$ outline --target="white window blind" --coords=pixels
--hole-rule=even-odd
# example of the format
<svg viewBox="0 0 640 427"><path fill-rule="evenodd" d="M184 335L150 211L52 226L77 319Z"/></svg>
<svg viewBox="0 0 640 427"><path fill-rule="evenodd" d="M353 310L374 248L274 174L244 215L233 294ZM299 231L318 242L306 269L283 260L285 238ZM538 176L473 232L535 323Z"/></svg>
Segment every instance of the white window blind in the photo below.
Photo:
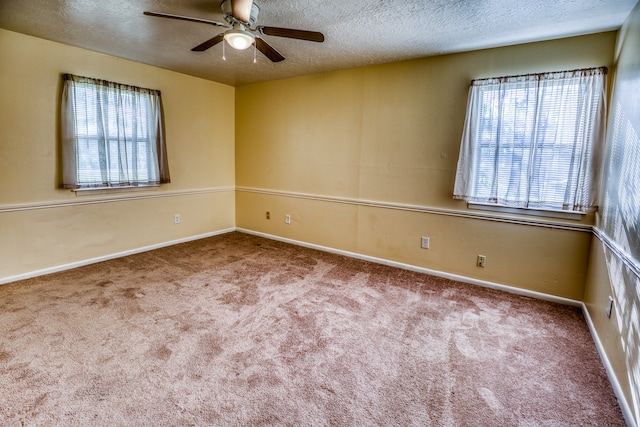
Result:
<svg viewBox="0 0 640 427"><path fill-rule="evenodd" d="M583 212L597 210L604 137L605 113L606 68L588 69L477 80L471 84L453 197L469 202L509 207Z"/></svg>
<svg viewBox="0 0 640 427"><path fill-rule="evenodd" d="M72 189L121 187L153 185L170 182L162 117L160 91L66 74L64 78L61 114L63 145L63 187Z"/></svg>

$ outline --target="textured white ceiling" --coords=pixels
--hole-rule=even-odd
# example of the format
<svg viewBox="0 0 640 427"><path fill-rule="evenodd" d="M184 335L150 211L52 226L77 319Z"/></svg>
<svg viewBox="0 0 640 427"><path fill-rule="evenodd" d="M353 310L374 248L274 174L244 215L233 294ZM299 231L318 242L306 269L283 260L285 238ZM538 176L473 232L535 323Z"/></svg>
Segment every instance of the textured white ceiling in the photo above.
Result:
<svg viewBox="0 0 640 427"><path fill-rule="evenodd" d="M0 27L10 30L136 61L231 85L237 85L334 70L456 52L592 33L619 28L638 0L312 0L255 0L260 8L259 25L304 29L323 32L326 42L318 43L268 36L263 37L287 58L284 62L272 63L258 52L258 62L254 65L252 49L240 52L227 48L227 61L222 61L222 45L218 44L205 52L192 52L191 48L225 30L211 25L144 16L144 10L190 16L223 22L219 0L0 0Z"/></svg>

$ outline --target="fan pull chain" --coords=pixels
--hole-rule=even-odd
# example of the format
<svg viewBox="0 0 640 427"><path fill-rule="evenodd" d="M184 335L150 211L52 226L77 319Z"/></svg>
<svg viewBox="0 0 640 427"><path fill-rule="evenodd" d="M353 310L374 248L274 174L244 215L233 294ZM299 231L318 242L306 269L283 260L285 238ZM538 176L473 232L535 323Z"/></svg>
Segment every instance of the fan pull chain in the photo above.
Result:
<svg viewBox="0 0 640 427"><path fill-rule="evenodd" d="M226 61L225 48L226 42L224 39L222 45L223 51L222 57L223 61Z"/></svg>
<svg viewBox="0 0 640 427"><path fill-rule="evenodd" d="M257 61L257 53L256 55L257 50L257 46L255 40L253 44L254 48L254 52L253 63L255 64Z"/></svg>

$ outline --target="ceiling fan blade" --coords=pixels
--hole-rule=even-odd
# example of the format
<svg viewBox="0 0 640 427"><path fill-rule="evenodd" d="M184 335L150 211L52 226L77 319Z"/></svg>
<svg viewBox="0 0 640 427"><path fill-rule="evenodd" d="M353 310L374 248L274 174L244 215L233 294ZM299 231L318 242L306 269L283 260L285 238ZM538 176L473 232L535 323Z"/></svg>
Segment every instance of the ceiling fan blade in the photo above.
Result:
<svg viewBox="0 0 640 427"><path fill-rule="evenodd" d="M249 23L251 15L251 12L253 4L253 0L231 0L232 16L238 20L244 23Z"/></svg>
<svg viewBox="0 0 640 427"><path fill-rule="evenodd" d="M222 27L229 28L229 25L214 21L198 18L184 16L164 13L145 11L144 15L182 20L186 21L203 23Z"/></svg>
<svg viewBox="0 0 640 427"><path fill-rule="evenodd" d="M204 51L221 42L224 38L224 33L221 33L193 48L192 51L197 51L199 52Z"/></svg>
<svg viewBox="0 0 640 427"><path fill-rule="evenodd" d="M255 39L256 48L262 53L269 59L273 62L280 62L286 58L281 54L274 48L261 38L257 37Z"/></svg>
<svg viewBox="0 0 640 427"><path fill-rule="evenodd" d="M257 27L261 33L266 35L290 38L310 41L319 42L324 42L324 35L320 32L311 31L276 27L264 26Z"/></svg>

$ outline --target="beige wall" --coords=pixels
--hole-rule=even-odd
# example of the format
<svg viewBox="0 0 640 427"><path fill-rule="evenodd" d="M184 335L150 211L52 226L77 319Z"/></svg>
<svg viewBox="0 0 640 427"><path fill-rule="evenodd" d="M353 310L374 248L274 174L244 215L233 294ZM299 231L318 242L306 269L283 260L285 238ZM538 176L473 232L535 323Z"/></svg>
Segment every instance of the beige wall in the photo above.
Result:
<svg viewBox="0 0 640 427"><path fill-rule="evenodd" d="M626 397L637 424L640 423L640 278L637 273L639 267L638 252L640 224L638 201L638 189L640 185L640 173L638 167L638 158L640 154L640 59L640 3L638 3L619 33L615 55L616 70L609 119L607 146L609 151L617 154L609 156L609 162L605 171L605 191L604 208L596 229L588 274L584 301L596 331ZM604 314L609 295L614 298L614 307L611 319Z"/></svg>
<svg viewBox="0 0 640 427"><path fill-rule="evenodd" d="M58 266L235 227L234 167L234 88L224 85L0 29L0 280ZM115 200L108 201L111 195L76 196L73 192L59 189L60 177L58 125L61 75L66 72L162 90L168 151L172 183L153 191L118 193ZM173 225L174 213L181 213L181 225Z"/></svg>
<svg viewBox="0 0 640 427"><path fill-rule="evenodd" d="M236 90L236 206L238 227L310 243L578 300L582 299L590 245L590 229L582 230L573 222L554 220L532 225L510 223L514 216L494 215L487 219L451 198L470 79L477 78L597 66L612 66L616 32L595 35L415 60L244 86ZM478 253L488 257L485 269L474 266ZM420 249L420 236L431 237L431 249ZM292 214L292 224L284 225L284 214ZM591 225L593 218L588 217L577 225ZM272 220L265 219L265 211L272 212ZM516 217L527 222L533 217Z"/></svg>

